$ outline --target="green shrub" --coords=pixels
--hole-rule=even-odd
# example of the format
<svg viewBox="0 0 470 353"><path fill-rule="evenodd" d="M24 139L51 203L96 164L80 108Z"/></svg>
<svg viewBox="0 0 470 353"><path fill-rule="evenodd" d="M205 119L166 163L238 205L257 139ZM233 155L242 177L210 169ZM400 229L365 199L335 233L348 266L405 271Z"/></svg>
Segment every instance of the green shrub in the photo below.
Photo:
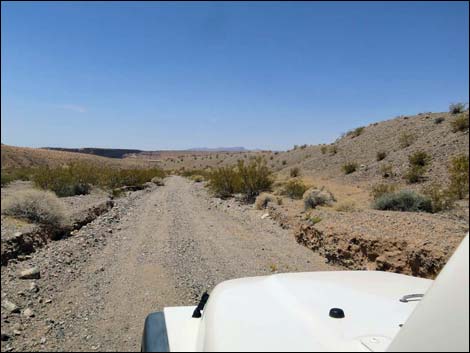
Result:
<svg viewBox="0 0 470 353"><path fill-rule="evenodd" d="M410 146L411 145L412 145L416 138L416 137L414 134L406 132L404 132L400 135L399 140L399 144L401 148L405 148Z"/></svg>
<svg viewBox="0 0 470 353"><path fill-rule="evenodd" d="M426 152L422 151L418 151L408 156L410 166L415 167L424 167L430 163L431 159L431 158Z"/></svg>
<svg viewBox="0 0 470 353"><path fill-rule="evenodd" d="M322 154L326 154L328 150L328 147L326 146L321 146L321 147L320 149Z"/></svg>
<svg viewBox="0 0 470 353"><path fill-rule="evenodd" d="M417 212L421 211L428 212L433 212L432 203L430 199L413 191L403 190L396 193L387 193L376 199L373 205L374 208L380 210L400 211L413 212Z"/></svg>
<svg viewBox="0 0 470 353"><path fill-rule="evenodd" d="M251 159L247 165L241 160L238 161L237 170L241 183L241 191L249 201L254 200L259 193L263 191L267 191L271 188L273 181L271 177L272 173L267 164L264 158L259 157Z"/></svg>
<svg viewBox="0 0 470 353"><path fill-rule="evenodd" d="M64 225L66 221L65 212L63 206L58 199L52 192L37 190L21 190L12 195L5 198L2 202L2 213L6 215L28 220L29 221L43 225L56 227Z"/></svg>
<svg viewBox="0 0 470 353"><path fill-rule="evenodd" d="M408 170L405 174L403 178L407 180L407 182L411 184L420 182L423 178L425 171L424 167L418 166L410 166Z"/></svg>
<svg viewBox="0 0 470 353"><path fill-rule="evenodd" d="M27 181L31 179L32 175L34 172L34 168L14 168L16 169L11 169L7 170L3 169L1 172L1 186L5 186L11 182L17 180Z"/></svg>
<svg viewBox="0 0 470 353"><path fill-rule="evenodd" d="M452 119L450 123L451 125L451 131L455 133L460 131L461 132L468 131L469 129L469 113L467 112L461 114Z"/></svg>
<svg viewBox="0 0 470 353"><path fill-rule="evenodd" d="M431 200L432 208L432 212L438 212L452 208L454 203L454 197L450 194L448 190L444 189L441 185L436 183L429 184L427 187L423 188L422 193Z"/></svg>
<svg viewBox="0 0 470 353"><path fill-rule="evenodd" d="M300 168L296 167L290 169L290 177L294 178L300 176Z"/></svg>
<svg viewBox="0 0 470 353"><path fill-rule="evenodd" d="M241 188L241 179L239 174L234 167L220 167L212 171L209 176L209 182L208 186L216 195L223 198L231 196L235 193L240 192Z"/></svg>
<svg viewBox="0 0 470 353"><path fill-rule="evenodd" d="M451 103L449 107L449 112L452 114L458 114L464 112L466 107L466 104L462 103Z"/></svg>
<svg viewBox="0 0 470 353"><path fill-rule="evenodd" d="M293 199L301 199L307 188L304 183L300 180L296 179L290 179L285 185L283 190L283 194Z"/></svg>
<svg viewBox="0 0 470 353"><path fill-rule="evenodd" d="M387 154L385 151L378 151L376 155L376 159L377 161L381 161L386 158Z"/></svg>
<svg viewBox="0 0 470 353"><path fill-rule="evenodd" d="M342 166L342 169L345 174L350 174L356 171L358 167L358 164L354 162L350 162Z"/></svg>
<svg viewBox="0 0 470 353"><path fill-rule="evenodd" d="M381 166L380 169L381 176L384 178L388 178L393 176L393 166L390 164L385 164Z"/></svg>
<svg viewBox="0 0 470 353"><path fill-rule="evenodd" d="M373 186L371 191L370 194L373 198L375 200L381 197L386 194L393 194L396 190L396 185L392 184L377 184Z"/></svg>
<svg viewBox="0 0 470 353"><path fill-rule="evenodd" d="M451 160L448 170L450 177L450 183L448 191L453 196L458 199L464 199L468 195L469 191L469 156L464 154L453 157Z"/></svg>
<svg viewBox="0 0 470 353"><path fill-rule="evenodd" d="M351 137L354 138L360 136L363 132L365 128L366 127L359 127L355 129L350 131L345 135L349 136L353 136Z"/></svg>
<svg viewBox="0 0 470 353"><path fill-rule="evenodd" d="M141 186L145 183L150 181L154 176L162 177L166 174L160 168L146 169L120 169L109 167L103 167L88 163L71 163L71 164L53 168L47 167L43 167L36 169L31 180L40 188L53 191L60 197L71 196L88 193L93 185L106 189L114 189L125 186Z"/></svg>
<svg viewBox="0 0 470 353"><path fill-rule="evenodd" d="M15 180L13 176L2 171L1 174L1 186L3 187L7 185L11 182Z"/></svg>

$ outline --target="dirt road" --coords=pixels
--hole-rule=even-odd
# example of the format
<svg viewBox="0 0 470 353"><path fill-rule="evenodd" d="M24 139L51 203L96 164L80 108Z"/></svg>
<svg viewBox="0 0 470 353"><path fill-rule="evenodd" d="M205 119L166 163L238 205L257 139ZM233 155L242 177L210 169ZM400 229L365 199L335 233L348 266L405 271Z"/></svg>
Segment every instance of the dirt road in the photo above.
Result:
<svg viewBox="0 0 470 353"><path fill-rule="evenodd" d="M148 313L161 310L166 306L196 304L201 294L223 280L246 276L264 275L277 272L329 270L323 259L306 248L297 244L291 234L277 225L273 220L260 218L263 213L250 207L211 198L201 184L193 183L183 178L174 176L166 179L165 186L156 188L139 196L107 237L106 244L85 262L78 276L58 289L52 303L45 308L30 334L35 343L31 346L38 350L109 351L135 351L139 349L143 322Z"/></svg>

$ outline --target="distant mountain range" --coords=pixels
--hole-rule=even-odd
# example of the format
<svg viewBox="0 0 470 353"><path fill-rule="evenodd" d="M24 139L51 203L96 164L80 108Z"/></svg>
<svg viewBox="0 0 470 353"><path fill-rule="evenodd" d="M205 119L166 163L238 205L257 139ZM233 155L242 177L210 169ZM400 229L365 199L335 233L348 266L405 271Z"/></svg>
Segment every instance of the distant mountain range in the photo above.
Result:
<svg viewBox="0 0 470 353"><path fill-rule="evenodd" d="M101 148L71 148L49 147L45 147L42 149L70 152L89 154L106 157L113 158L123 158L127 155L132 154L138 154L142 153L149 154L162 152L160 151L147 151L135 149L123 149ZM211 148L202 147L198 148L191 148L184 151L201 152L244 152L248 150L243 147L227 147Z"/></svg>

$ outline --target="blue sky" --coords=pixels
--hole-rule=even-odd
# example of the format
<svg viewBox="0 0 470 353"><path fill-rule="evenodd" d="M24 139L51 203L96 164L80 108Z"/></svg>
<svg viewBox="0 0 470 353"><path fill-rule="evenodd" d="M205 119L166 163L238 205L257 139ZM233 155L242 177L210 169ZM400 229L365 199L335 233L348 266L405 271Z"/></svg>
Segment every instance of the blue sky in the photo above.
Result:
<svg viewBox="0 0 470 353"><path fill-rule="evenodd" d="M149 2L57 3L1 3L1 139L3 143L21 146L104 147L154 149L182 149L194 147L243 146L250 148L286 149L295 144L331 143L341 133L352 128L404 114L446 110L450 102L469 100L469 11L467 2L391 3L305 3L153 3Z"/></svg>

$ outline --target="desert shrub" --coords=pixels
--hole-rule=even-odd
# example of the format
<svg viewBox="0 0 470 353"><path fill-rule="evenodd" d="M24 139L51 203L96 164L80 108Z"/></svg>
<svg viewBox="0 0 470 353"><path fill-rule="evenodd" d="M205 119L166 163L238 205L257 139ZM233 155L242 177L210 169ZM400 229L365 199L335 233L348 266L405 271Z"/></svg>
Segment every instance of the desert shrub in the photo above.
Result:
<svg viewBox="0 0 470 353"><path fill-rule="evenodd" d="M156 176L151 179L151 182L158 186L163 186L165 185L163 179L160 177Z"/></svg>
<svg viewBox="0 0 470 353"><path fill-rule="evenodd" d="M103 167L88 163L70 163L72 164L54 168L46 167L42 167L35 170L32 179L35 184L42 189L54 191L59 197L87 194L90 190L92 185L98 186L107 189L113 189L125 186L141 186L156 176L162 177L166 174L160 168L144 169L120 169L109 167Z"/></svg>
<svg viewBox="0 0 470 353"><path fill-rule="evenodd" d="M377 184L373 186L370 193L371 197L375 200L381 197L386 194L391 194L395 192L396 190L396 185L394 184L386 184L380 183L382 184Z"/></svg>
<svg viewBox="0 0 470 353"><path fill-rule="evenodd" d="M4 168L1 172L1 186L5 186L11 182L17 180L27 181L30 180L33 174L35 169L33 168L16 168L14 169L5 170Z"/></svg>
<svg viewBox="0 0 470 353"><path fill-rule="evenodd" d="M386 158L387 154L385 151L378 151L376 155L376 159L377 161L381 161Z"/></svg>
<svg viewBox="0 0 470 353"><path fill-rule="evenodd" d="M455 133L461 131L459 132L468 131L469 129L469 113L467 112L459 115L452 119L450 123L451 125L451 131Z"/></svg>
<svg viewBox="0 0 470 353"><path fill-rule="evenodd" d="M331 147L330 145L330 154L333 155L337 154L338 152L338 147L336 145L332 145Z"/></svg>
<svg viewBox="0 0 470 353"><path fill-rule="evenodd" d="M13 176L2 171L1 174L1 186L3 187L7 185L11 182L15 180Z"/></svg>
<svg viewBox="0 0 470 353"><path fill-rule="evenodd" d="M342 167L342 169L345 174L350 174L356 171L358 167L358 164L355 162L351 162L344 164Z"/></svg>
<svg viewBox="0 0 470 353"><path fill-rule="evenodd" d="M274 202L276 199L274 195L267 193L263 192L256 198L255 203L255 208L259 210L267 208L267 207L270 202Z"/></svg>
<svg viewBox="0 0 470 353"><path fill-rule="evenodd" d="M432 208L432 212L438 212L452 208L454 203L454 197L450 194L448 190L447 190L437 183L433 183L422 189L422 194L429 198L431 200Z"/></svg>
<svg viewBox="0 0 470 353"><path fill-rule="evenodd" d="M423 178L425 171L424 167L418 166L410 166L407 172L403 176L406 181L411 184L420 182Z"/></svg>
<svg viewBox="0 0 470 353"><path fill-rule="evenodd" d="M287 163L286 159L285 161L284 159L282 162L282 165L286 165Z"/></svg>
<svg viewBox="0 0 470 353"><path fill-rule="evenodd" d="M321 146L321 147L320 149L322 154L326 154L328 150L328 147L326 146Z"/></svg>
<svg viewBox="0 0 470 353"><path fill-rule="evenodd" d="M296 167L290 169L290 176L294 178L300 176L300 168Z"/></svg>
<svg viewBox="0 0 470 353"><path fill-rule="evenodd" d="M383 178L388 178L393 176L393 166L390 164L385 164L380 167L380 173Z"/></svg>
<svg viewBox="0 0 470 353"><path fill-rule="evenodd" d="M462 103L453 103L449 105L449 112L452 114L458 114L464 112L466 107L466 104Z"/></svg>
<svg viewBox="0 0 470 353"><path fill-rule="evenodd" d="M317 206L330 205L335 201L335 199L332 193L324 189L311 188L305 192L303 196L304 206L305 210L316 208Z"/></svg>
<svg viewBox="0 0 470 353"><path fill-rule="evenodd" d="M18 218L25 219L32 222L47 226L52 226L57 227L65 224L66 220L65 212L62 205L56 195L49 191L35 190L21 190L12 195L5 198L2 202L2 213L11 216Z"/></svg>
<svg viewBox="0 0 470 353"><path fill-rule="evenodd" d="M422 151L416 151L416 152L408 156L410 166L423 167L424 167L430 163L431 158L426 152Z"/></svg>
<svg viewBox="0 0 470 353"><path fill-rule="evenodd" d="M209 176L209 182L208 186L216 195L223 198L228 197L241 190L241 181L240 176L234 167L220 167L212 171Z"/></svg>
<svg viewBox="0 0 470 353"><path fill-rule="evenodd" d="M270 190L273 182L272 177L272 173L267 164L264 158L259 157L252 159L246 165L243 160L238 161L237 170L241 183L241 191L248 200L252 200L261 192Z"/></svg>
<svg viewBox="0 0 470 353"><path fill-rule="evenodd" d="M307 144L304 144L300 146L301 149L305 149L307 146Z"/></svg>
<svg viewBox="0 0 470 353"><path fill-rule="evenodd" d="M198 182L203 182L205 180L204 176L200 175L193 175L189 178L195 182L200 183Z"/></svg>
<svg viewBox="0 0 470 353"><path fill-rule="evenodd" d="M408 147L413 144L413 143L416 138L416 137L413 133L403 132L399 137L399 144L401 148L405 148Z"/></svg>
<svg viewBox="0 0 470 353"><path fill-rule="evenodd" d="M438 117L434 119L434 124L438 125L445 121L445 118L443 117Z"/></svg>
<svg viewBox="0 0 470 353"><path fill-rule="evenodd" d="M464 154L453 157L451 160L448 170L450 177L450 184L448 190L449 194L453 196L458 199L464 199L468 195L469 191L469 156Z"/></svg>
<svg viewBox="0 0 470 353"><path fill-rule="evenodd" d="M357 210L357 206L355 202L351 200L347 200L345 201L339 202L339 203L335 205L334 209L339 212L353 212Z"/></svg>
<svg viewBox="0 0 470 353"><path fill-rule="evenodd" d="M375 209L382 210L414 212L424 211L425 212L433 212L432 203L430 199L413 191L407 190L403 190L396 193L388 193L383 195L375 200L373 206Z"/></svg>
<svg viewBox="0 0 470 353"><path fill-rule="evenodd" d="M287 196L293 199L301 199L307 188L304 183L300 180L296 179L290 179L285 185L282 193Z"/></svg>
<svg viewBox="0 0 470 353"><path fill-rule="evenodd" d="M349 136L353 136L351 137L354 138L360 136L363 132L365 128L366 127L359 127L355 129L350 131L345 135Z"/></svg>

